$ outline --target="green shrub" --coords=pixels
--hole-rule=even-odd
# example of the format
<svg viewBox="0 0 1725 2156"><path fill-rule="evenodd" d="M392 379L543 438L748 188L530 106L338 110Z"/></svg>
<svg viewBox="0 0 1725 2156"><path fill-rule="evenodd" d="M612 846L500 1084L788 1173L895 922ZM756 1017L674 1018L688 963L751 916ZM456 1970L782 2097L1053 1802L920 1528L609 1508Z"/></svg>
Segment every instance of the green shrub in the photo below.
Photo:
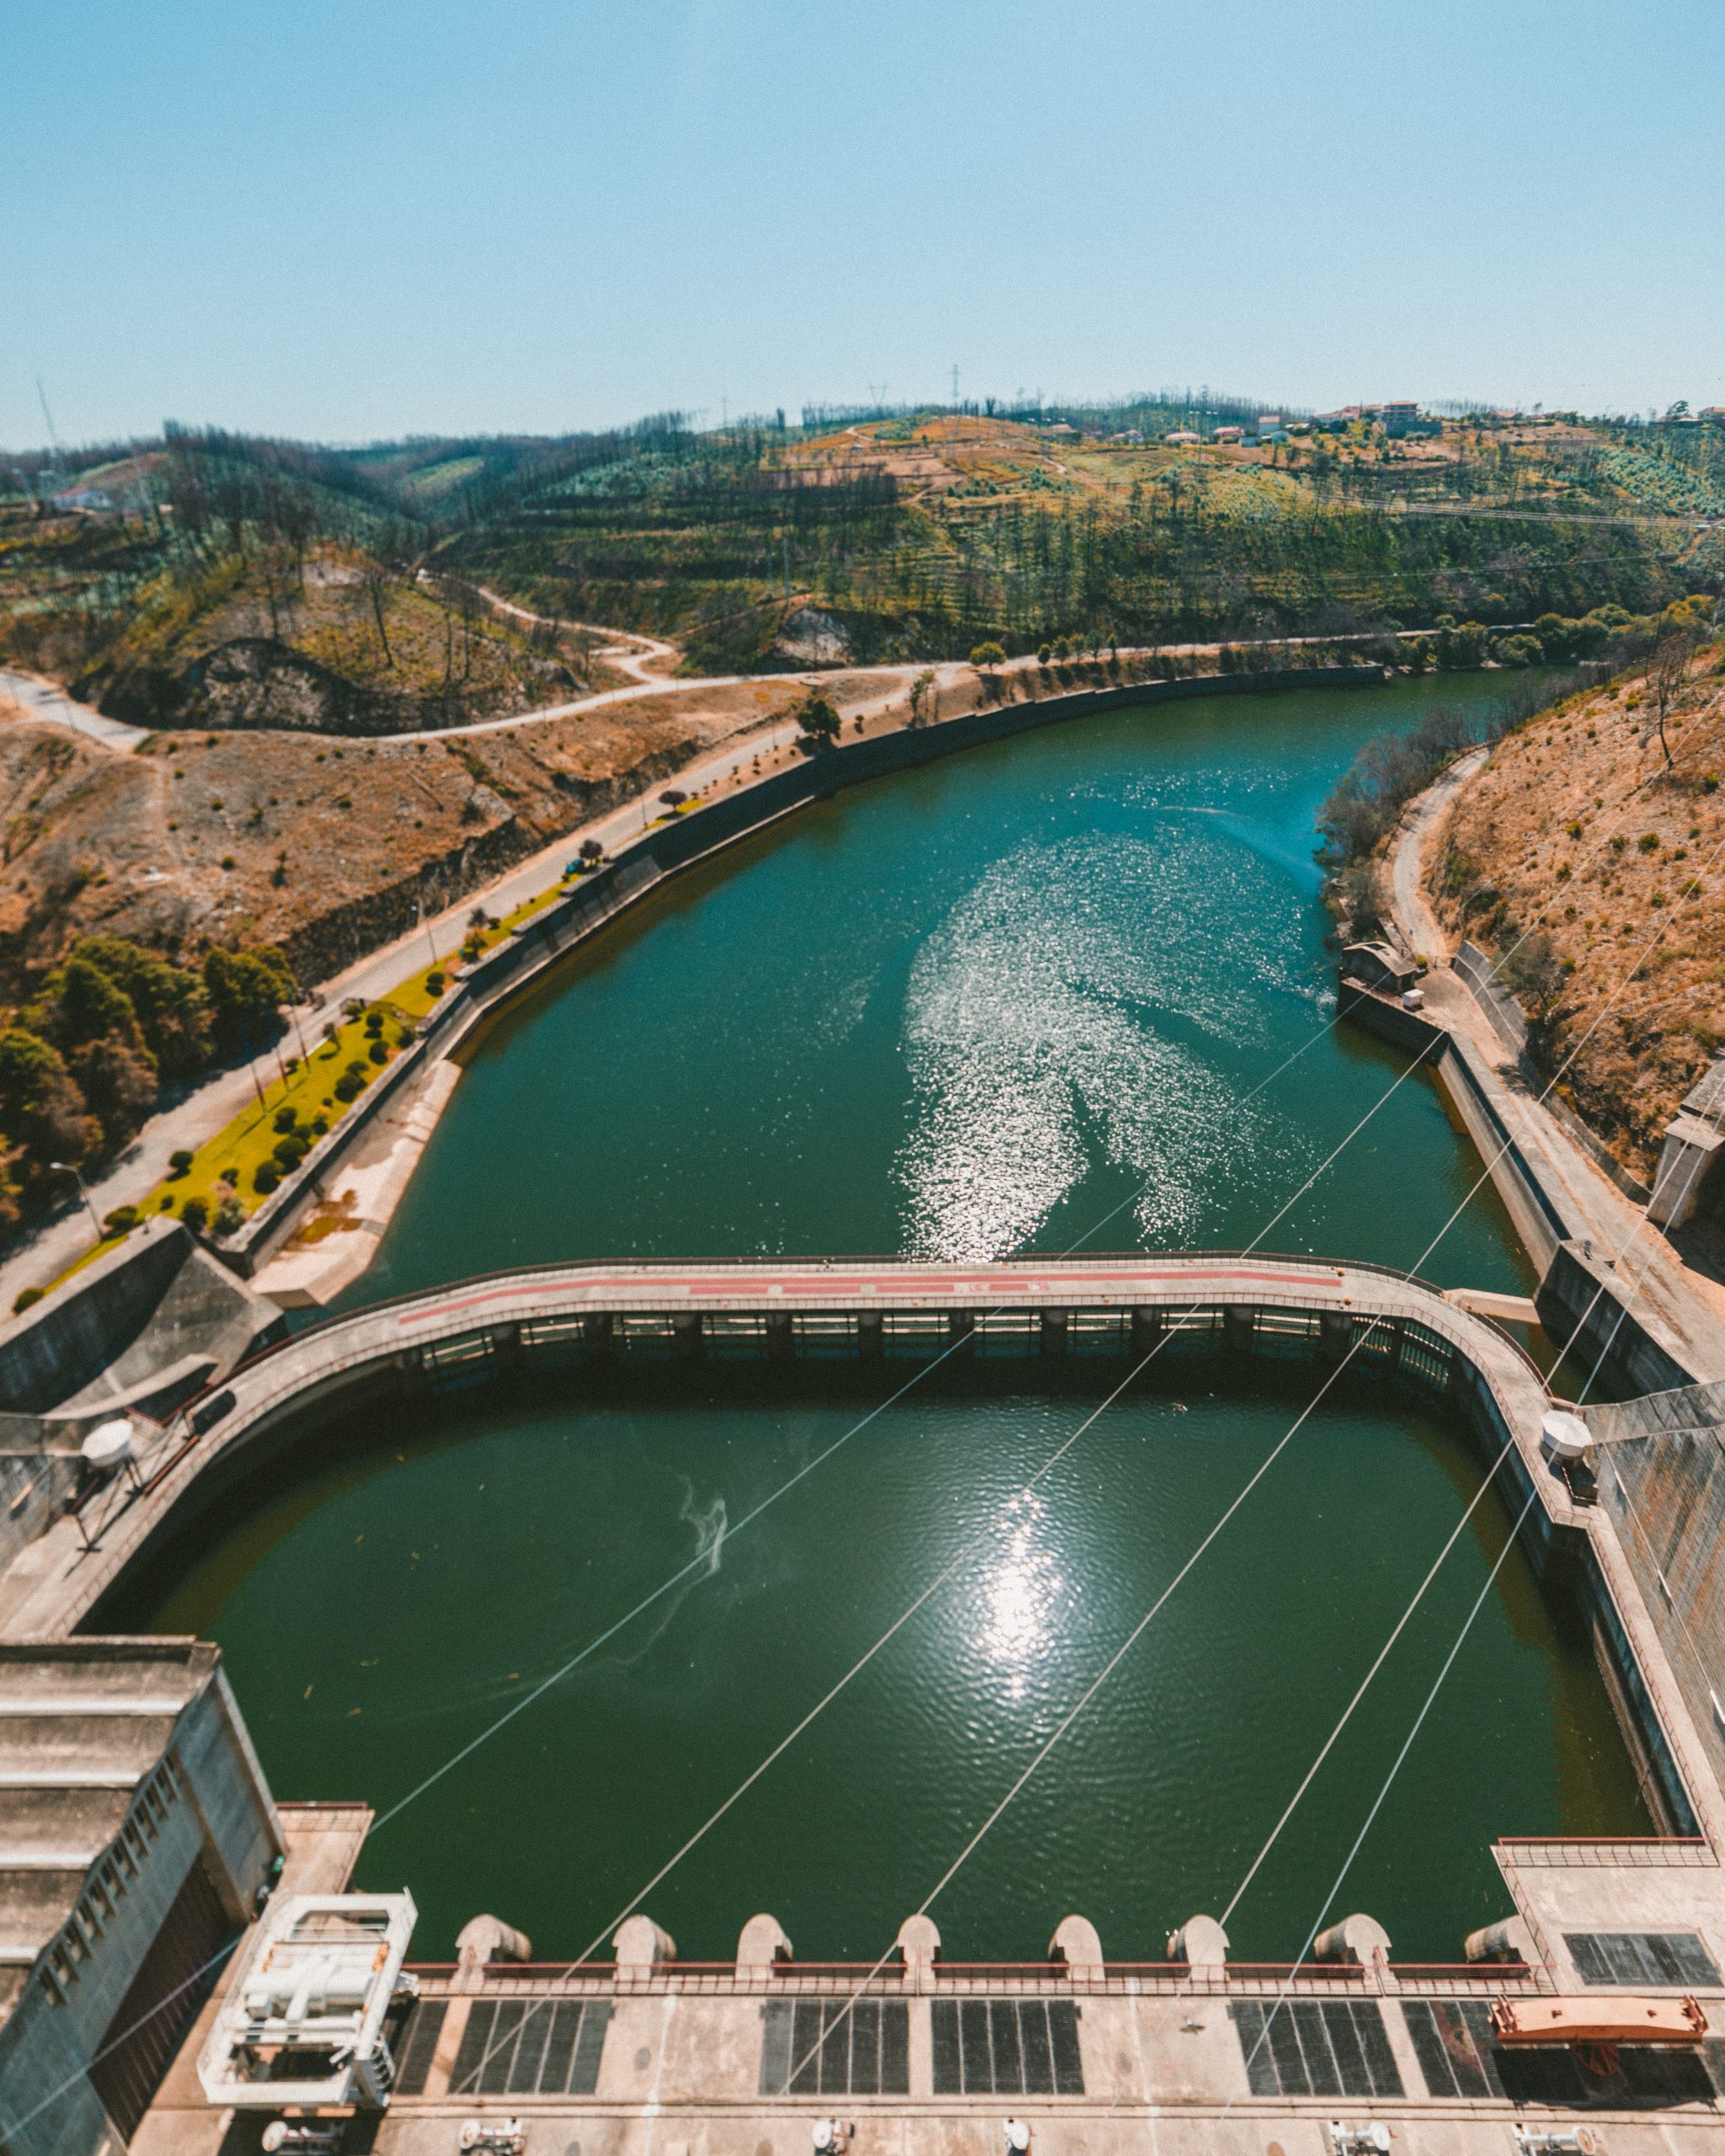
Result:
<svg viewBox="0 0 1725 2156"><path fill-rule="evenodd" d="M350 1068L337 1079L333 1090L336 1098L344 1103L350 1103L364 1088L367 1081L365 1075Z"/></svg>
<svg viewBox="0 0 1725 2156"><path fill-rule="evenodd" d="M273 1129L278 1134L286 1134L293 1130L296 1122L296 1111L291 1104L284 1106L277 1111L273 1119Z"/></svg>
<svg viewBox="0 0 1725 2156"><path fill-rule="evenodd" d="M14 1299L13 1308L14 1314L21 1313L42 1299L45 1293L45 1289L39 1286L28 1286L20 1291Z"/></svg>
<svg viewBox="0 0 1725 2156"><path fill-rule="evenodd" d="M182 1209L181 1217L188 1229L195 1233L201 1233L208 1222L209 1210L206 1202L200 1197L193 1196L187 1199Z"/></svg>
<svg viewBox="0 0 1725 2156"><path fill-rule="evenodd" d="M176 1179L189 1172L193 1164L194 1154L190 1150L177 1149L169 1155L169 1165L170 1175Z"/></svg>
<svg viewBox="0 0 1725 2156"><path fill-rule="evenodd" d="M280 1139L273 1150L273 1157L284 1174L291 1172L310 1149L309 1141L302 1135L296 1132Z"/></svg>
<svg viewBox="0 0 1725 2156"><path fill-rule="evenodd" d="M425 985L427 993L434 998L440 997L445 990L446 977L442 968L436 968L430 971L425 977Z"/></svg>
<svg viewBox="0 0 1725 2156"><path fill-rule="evenodd" d="M382 1065L387 1062L390 1052L387 1044L379 1037L372 1040L368 1051L370 1059L374 1065Z"/></svg>
<svg viewBox="0 0 1725 2156"><path fill-rule="evenodd" d="M268 1195L277 1187L281 1179L281 1170L276 1161L273 1157L266 1159L259 1164L254 1174L254 1187L259 1195Z"/></svg>
<svg viewBox="0 0 1725 2156"><path fill-rule="evenodd" d="M218 1208L214 1217L213 1225L216 1235L223 1237L232 1235L243 1226L245 1216L243 1209L236 1197L229 1196Z"/></svg>
<svg viewBox="0 0 1725 2156"><path fill-rule="evenodd" d="M127 1234L138 1224L141 1215L139 1207L128 1203L115 1209L104 1216L104 1228L109 1236L120 1236Z"/></svg>

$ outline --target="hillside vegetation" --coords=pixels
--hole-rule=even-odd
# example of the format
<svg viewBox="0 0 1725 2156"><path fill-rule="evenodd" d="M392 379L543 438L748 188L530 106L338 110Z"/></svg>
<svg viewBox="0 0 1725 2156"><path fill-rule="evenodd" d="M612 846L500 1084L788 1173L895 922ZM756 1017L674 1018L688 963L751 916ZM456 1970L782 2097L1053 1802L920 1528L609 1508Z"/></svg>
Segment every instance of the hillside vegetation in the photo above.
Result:
<svg viewBox="0 0 1725 2156"><path fill-rule="evenodd" d="M830 732L892 691L911 723L973 703L1185 673L1356 658L1408 670L1504 669L1504 725L1525 717L1518 671L1555 662L1648 669L1680 614L1688 633L1725 584L1725 428L1462 419L1395 440L1367 416L1251 446L1210 439L1222 421L1255 427L1252 406L1173 397L1055 412L815 413L701 431L668 414L606 435L412 441L340 451L184 428L71 456L0 459L0 659L147 730L131 754L0 703L0 1229L65 1193L51 1162L99 1163L124 1145L166 1088L278 1037L276 1006L708 750L800 709L809 732ZM1596 913L1544 918L1503 814L1501 831L1459 824L1452 897L1476 934L1506 937L1530 920L1575 969L1539 1020L1554 1050L1583 996ZM1701 996L1651 1059L1626 1033L1578 1070L1574 1089L1639 1164L1717 1012L1701 994L1708 960L1669 954L1648 974ZM1702 777L1681 776L1688 733L1644 850L1607 883L1617 921L1636 862L1673 872L1650 906L1679 903L1684 865L1715 808ZM1435 735L1390 755L1338 814L1337 844L1370 855L1370 819L1455 743ZM649 669L761 678L671 691L608 647L617 631L667 639ZM887 659L969 659L961 677L869 675ZM1644 757L1645 691L1611 722ZM1490 784L1516 768L1537 728L1500 750ZM776 674L833 668L820 699Z"/></svg>
<svg viewBox="0 0 1725 2156"><path fill-rule="evenodd" d="M1390 439L1368 419L1252 447L1173 438L1212 430L1235 407L1167 398L1019 416L963 411L753 422L699 431L670 414L606 435L424 441L341 451L206 431L91 451L71 471L25 456L0 481L0 653L70 683L114 714L159 727L270 726L380 734L531 708L610 680L579 622L643 632L679 642L689 671L722 672L964 654L985 640L1018 654L1049 643L1151 644L1477 622L1490 629L1614 605L1642 615L1725 580L1725 427L1461 419L1412 440ZM482 584L546 617L535 627L494 612Z"/></svg>
<svg viewBox="0 0 1725 2156"><path fill-rule="evenodd" d="M1677 608L1656 646L1609 684L1572 696L1499 744L1486 769L1464 788L1434 870L1434 902L1446 926L1500 955L1531 1023L1531 1054L1541 1070L1561 1075L1557 1088L1637 1175L1651 1177L1664 1126L1688 1089L1725 1047L1725 638L1710 607Z"/></svg>

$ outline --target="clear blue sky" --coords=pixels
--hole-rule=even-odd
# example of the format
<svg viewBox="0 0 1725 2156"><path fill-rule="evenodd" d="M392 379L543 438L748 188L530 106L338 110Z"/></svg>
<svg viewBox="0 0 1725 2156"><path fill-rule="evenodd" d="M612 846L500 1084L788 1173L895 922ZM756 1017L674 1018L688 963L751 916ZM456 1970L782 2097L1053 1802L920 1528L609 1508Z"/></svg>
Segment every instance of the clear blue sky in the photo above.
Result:
<svg viewBox="0 0 1725 2156"><path fill-rule="evenodd" d="M1191 382L1322 405L1358 398L1477 396L1605 410L1725 401L1725 51L1720 0L883 0L842 8L772 0L19 0L1 11L0 445L40 443L39 373L63 439L84 441L179 419L339 441L438 430L565 430L670 407L718 414L820 399L943 396L956 361L963 393L1105 393Z"/></svg>

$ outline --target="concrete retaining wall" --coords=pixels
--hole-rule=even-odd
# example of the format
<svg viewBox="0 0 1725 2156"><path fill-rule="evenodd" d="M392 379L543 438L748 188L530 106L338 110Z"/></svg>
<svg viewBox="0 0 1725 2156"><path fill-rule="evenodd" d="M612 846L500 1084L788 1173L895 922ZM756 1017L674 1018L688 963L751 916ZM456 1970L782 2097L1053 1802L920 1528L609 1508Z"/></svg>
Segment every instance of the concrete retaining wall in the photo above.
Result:
<svg viewBox="0 0 1725 2156"><path fill-rule="evenodd" d="M1611 1389L1639 1394L1693 1384L1695 1377L1625 1305L1616 1275L1579 1241L1571 1239L1558 1248L1535 1297L1544 1326L1555 1339L1573 1340L1570 1358L1589 1371L1597 1361Z"/></svg>
<svg viewBox="0 0 1725 2156"><path fill-rule="evenodd" d="M35 1414L64 1400L94 1380L129 1347L159 1303L193 1247L188 1230L174 1223L135 1233L119 1249L90 1265L40 1305L0 1326L0 1410Z"/></svg>
<svg viewBox="0 0 1725 2156"><path fill-rule="evenodd" d="M1535 1299L1546 1331L1586 1369L1599 1364L1600 1379L1610 1390L1640 1393L1689 1384L1694 1376L1628 1308L1616 1275L1589 1254L1561 1188L1550 1183L1516 1141L1507 1122L1497 1080L1466 1041L1416 1013L1344 979L1338 992L1338 1013L1425 1064L1477 1149L1519 1235L1541 1275Z"/></svg>
<svg viewBox="0 0 1725 2156"><path fill-rule="evenodd" d="M1601 1501L1617 1524L1622 1547L1717 1775L1725 1785L1725 1730L1718 1691L1725 1687L1725 1569L1717 1561L1722 1537L1725 1535L1725 1384L1687 1387L1624 1405L1589 1409L1586 1418L1602 1441L1595 1455Z"/></svg>

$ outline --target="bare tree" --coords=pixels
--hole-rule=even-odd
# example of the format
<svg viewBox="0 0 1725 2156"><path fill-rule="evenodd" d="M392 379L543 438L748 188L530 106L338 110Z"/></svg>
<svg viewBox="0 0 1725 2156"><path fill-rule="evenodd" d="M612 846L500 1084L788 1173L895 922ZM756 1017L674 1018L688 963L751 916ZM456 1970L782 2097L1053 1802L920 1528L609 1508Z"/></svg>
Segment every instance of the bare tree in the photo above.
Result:
<svg viewBox="0 0 1725 2156"><path fill-rule="evenodd" d="M393 670L395 664L387 632L383 604L385 590L390 580L387 569L374 559L368 558L362 574L362 585L371 607L387 664Z"/></svg>
<svg viewBox="0 0 1725 2156"><path fill-rule="evenodd" d="M1668 772L1674 766L1667 733L1668 722L1680 704L1688 680L1690 663L1695 647L1692 637L1679 634L1666 638L1656 648L1648 664L1645 679L1645 692L1651 707L1653 728L1657 733Z"/></svg>

